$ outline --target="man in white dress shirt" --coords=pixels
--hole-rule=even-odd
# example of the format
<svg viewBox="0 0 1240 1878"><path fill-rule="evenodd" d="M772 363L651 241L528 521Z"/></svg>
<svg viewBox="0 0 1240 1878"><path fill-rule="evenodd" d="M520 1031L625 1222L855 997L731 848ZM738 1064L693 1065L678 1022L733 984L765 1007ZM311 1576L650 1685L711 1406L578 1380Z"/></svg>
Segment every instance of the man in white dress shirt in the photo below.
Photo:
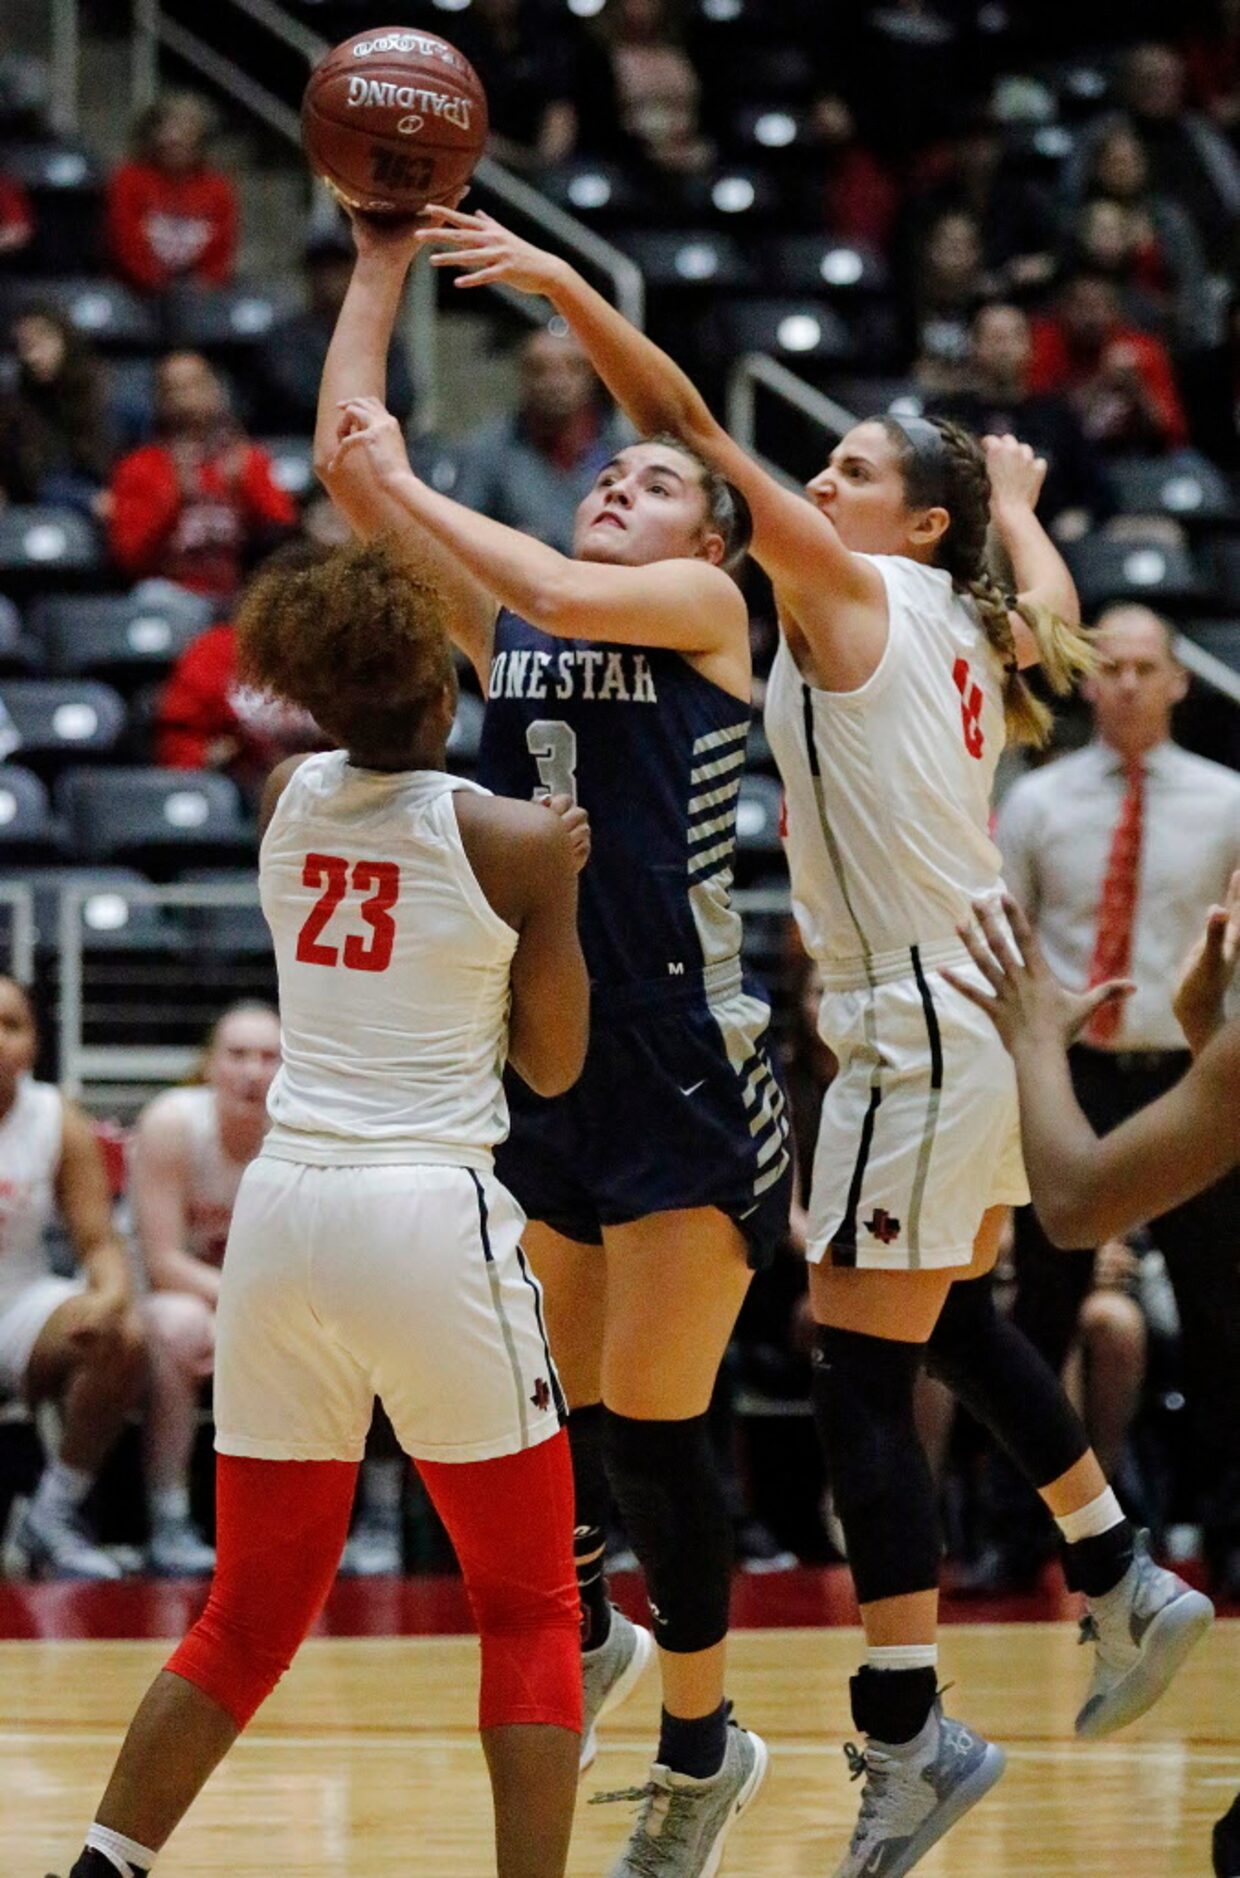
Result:
<svg viewBox="0 0 1240 1878"><path fill-rule="evenodd" d="M1095 737L1087 747L1021 779L1004 799L996 828L1009 890L1028 912L1052 971L1066 985L1082 987L1116 976L1134 980L1133 997L1101 1007L1069 1055L1080 1107L1103 1133L1178 1082L1190 1060L1170 1002L1179 966L1197 937L1208 906L1224 899L1230 875L1240 864L1240 773L1182 751L1170 738L1172 712L1188 686L1168 625L1144 606L1113 607L1098 623L1099 668L1083 688L1093 710ZM1178 1302L1208 1558L1217 1590L1240 1593L1240 1254L1235 1226L1240 1213L1240 1180L1234 1175L1152 1224L1153 1237L1166 1258ZM1054 1365L1061 1365L1074 1336L1080 1303L1092 1287L1094 1250L1064 1253L1052 1250L1029 1208L1018 1216L1016 1320Z"/></svg>

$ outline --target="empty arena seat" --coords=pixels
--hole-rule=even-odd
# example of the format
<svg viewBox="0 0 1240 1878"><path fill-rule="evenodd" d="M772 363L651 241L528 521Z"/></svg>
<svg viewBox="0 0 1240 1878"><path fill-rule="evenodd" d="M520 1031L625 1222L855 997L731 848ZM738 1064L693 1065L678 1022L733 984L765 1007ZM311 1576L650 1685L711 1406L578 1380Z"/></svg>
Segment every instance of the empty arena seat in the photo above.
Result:
<svg viewBox="0 0 1240 1878"><path fill-rule="evenodd" d="M229 778L207 771L122 766L114 769L78 768L63 772L56 785L55 801L63 816L72 853L86 860L125 860L148 871L166 873L190 866L235 864L255 858L256 832L245 814L239 792Z"/></svg>
<svg viewBox="0 0 1240 1878"><path fill-rule="evenodd" d="M876 251L862 243L829 234L812 235L790 235L768 238L761 246L761 267L764 280L776 283L782 291L797 293L829 293L834 297L883 293L889 285L886 265Z"/></svg>
<svg viewBox="0 0 1240 1878"><path fill-rule="evenodd" d="M1218 602L1224 609L1240 611L1240 537L1230 535L1216 538L1210 546L1209 561L1213 585Z"/></svg>
<svg viewBox="0 0 1240 1878"><path fill-rule="evenodd" d="M202 628L199 610L146 600L139 594L122 595L54 595L37 601L30 610L30 624L42 643L50 670L59 674L98 675L123 685L147 680L168 668Z"/></svg>
<svg viewBox="0 0 1240 1878"><path fill-rule="evenodd" d="M15 504L0 511L0 574L10 584L27 588L34 582L76 574L97 573L103 565L100 543L94 527L78 511L63 506Z"/></svg>
<svg viewBox="0 0 1240 1878"><path fill-rule="evenodd" d="M715 291L752 285L756 280L742 245L736 238L711 228L680 230L628 231L615 235L616 244L639 265L649 285L657 289Z"/></svg>
<svg viewBox="0 0 1240 1878"><path fill-rule="evenodd" d="M204 292L184 287L169 298L168 306L168 339L171 344L205 352L235 351L253 347L265 341L276 322L295 307L296 296L262 284L242 282Z"/></svg>
<svg viewBox="0 0 1240 1878"><path fill-rule="evenodd" d="M114 280L79 276L33 280L8 280L0 282L0 315L9 319L20 306L36 300L54 304L97 348L152 352L160 349L163 343L158 308Z"/></svg>
<svg viewBox="0 0 1240 1878"><path fill-rule="evenodd" d="M737 811L736 832L738 849L765 855L778 854L781 850L780 829L784 791L778 781L766 775L747 773L742 779Z"/></svg>
<svg viewBox="0 0 1240 1878"><path fill-rule="evenodd" d="M21 765L4 763L0 767L0 856L7 857L18 851L31 851L56 854L60 847L60 830L53 814L45 784L36 774Z"/></svg>
<svg viewBox="0 0 1240 1878"><path fill-rule="evenodd" d="M257 897L257 874L254 867L246 869L194 868L185 870L180 881L186 885L225 888L245 896L244 903L192 906L177 909L177 915L192 951L270 957L273 951L271 934Z"/></svg>
<svg viewBox="0 0 1240 1878"><path fill-rule="evenodd" d="M114 750L127 725L124 703L113 688L91 679L13 679L0 682L0 699L18 742L11 745L9 754L20 754L21 761L46 770L81 760L83 756L105 757Z"/></svg>
<svg viewBox="0 0 1240 1878"><path fill-rule="evenodd" d="M1159 539L1119 539L1093 535L1065 548L1065 555L1077 585L1083 608L1087 616L1105 604L1121 600L1134 600L1173 610L1190 608L1204 598L1204 583L1186 547Z"/></svg>
<svg viewBox="0 0 1240 1878"><path fill-rule="evenodd" d="M1225 476L1209 459L1194 449L1183 449L1155 458L1117 456L1107 460L1107 474L1120 511L1127 514L1166 514L1189 527L1226 522L1236 516L1236 503Z"/></svg>
<svg viewBox="0 0 1240 1878"><path fill-rule="evenodd" d="M271 458L275 480L296 501L304 501L313 494L317 486L313 462L313 440L309 437L288 435L262 438L256 440Z"/></svg>
<svg viewBox="0 0 1240 1878"><path fill-rule="evenodd" d="M5 145L3 156L4 175L20 183L31 198L36 229L29 248L22 253L23 265L37 272L80 274L83 266L94 265L101 257L104 172L96 156L81 145L61 139Z"/></svg>
<svg viewBox="0 0 1240 1878"><path fill-rule="evenodd" d="M587 223L604 224L641 219L653 209L647 194L633 176L616 163L589 157L577 157L564 162L546 166L537 175L538 188L556 204Z"/></svg>
<svg viewBox="0 0 1240 1878"><path fill-rule="evenodd" d="M780 179L761 166L743 161L717 165L707 172L690 174L675 181L681 220L735 229L747 241L753 226L768 226L772 218L782 219L786 206L787 193Z"/></svg>
<svg viewBox="0 0 1240 1878"><path fill-rule="evenodd" d="M789 158L803 166L808 151L814 146L818 134L809 108L773 97L759 103L746 103L734 112L725 130L726 141L735 149L767 161L777 158Z"/></svg>
<svg viewBox="0 0 1240 1878"><path fill-rule="evenodd" d="M60 865L25 868L19 877L30 886L34 897L38 947L54 953L59 949L62 899L67 890L80 891L80 918L85 947L89 950L146 950L179 951L184 943L179 927L164 908L130 898L132 891L150 885L136 869L119 866L90 867Z"/></svg>
<svg viewBox="0 0 1240 1878"><path fill-rule="evenodd" d="M798 364L818 364L851 359L855 349L854 338L841 316L823 301L808 296L738 301L717 305L702 322L701 335L704 343L720 360L729 364L740 354L748 352L768 353L795 369Z"/></svg>
<svg viewBox="0 0 1240 1878"><path fill-rule="evenodd" d="M25 632L21 615L12 601L0 594L0 677L27 675L40 669L41 650L36 641Z"/></svg>

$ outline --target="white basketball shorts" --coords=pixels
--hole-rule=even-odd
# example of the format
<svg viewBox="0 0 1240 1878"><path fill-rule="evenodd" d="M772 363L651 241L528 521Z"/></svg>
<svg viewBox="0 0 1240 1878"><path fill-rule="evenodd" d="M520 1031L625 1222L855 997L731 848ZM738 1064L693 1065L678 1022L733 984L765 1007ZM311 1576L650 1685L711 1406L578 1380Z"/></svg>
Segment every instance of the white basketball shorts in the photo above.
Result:
<svg viewBox="0 0 1240 1878"><path fill-rule="evenodd" d="M862 1269L914 1270L968 1265L983 1214L994 1206L1026 1204L1030 1196L1021 1153L1016 1079L1013 1064L988 1016L947 983L936 970L928 969L877 986L824 992L819 1029L839 1061L839 1073L825 1094L813 1170L806 1256L816 1264L833 1245L832 1263ZM952 968L981 979L964 953Z"/></svg>
<svg viewBox="0 0 1240 1878"><path fill-rule="evenodd" d="M406 1452L416 1459L466 1463L515 1453L551 1437L559 1429L562 1399L542 1327L541 1291L518 1245L525 1216L493 1174L439 1164L306 1165L260 1154L243 1175L229 1232L218 1312L214 1395L217 1451L237 1456L297 1460L360 1460L378 1395Z"/></svg>
<svg viewBox="0 0 1240 1878"><path fill-rule="evenodd" d="M23 1288L0 1296L0 1391L13 1394L21 1394L34 1347L45 1325L60 1305L83 1294L86 1288L86 1279L49 1275L34 1280Z"/></svg>

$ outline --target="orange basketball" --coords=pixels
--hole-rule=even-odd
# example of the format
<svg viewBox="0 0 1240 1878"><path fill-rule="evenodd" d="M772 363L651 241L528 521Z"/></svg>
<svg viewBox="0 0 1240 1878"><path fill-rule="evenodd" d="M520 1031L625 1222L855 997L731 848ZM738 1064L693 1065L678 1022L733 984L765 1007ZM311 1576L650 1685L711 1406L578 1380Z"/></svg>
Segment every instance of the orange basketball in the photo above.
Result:
<svg viewBox="0 0 1240 1878"><path fill-rule="evenodd" d="M302 101L302 136L310 166L348 206L379 215L414 215L431 202L450 200L466 185L484 148L489 126L486 97L474 68L452 45L435 35L405 27L386 27L356 35L331 50L311 75Z"/></svg>

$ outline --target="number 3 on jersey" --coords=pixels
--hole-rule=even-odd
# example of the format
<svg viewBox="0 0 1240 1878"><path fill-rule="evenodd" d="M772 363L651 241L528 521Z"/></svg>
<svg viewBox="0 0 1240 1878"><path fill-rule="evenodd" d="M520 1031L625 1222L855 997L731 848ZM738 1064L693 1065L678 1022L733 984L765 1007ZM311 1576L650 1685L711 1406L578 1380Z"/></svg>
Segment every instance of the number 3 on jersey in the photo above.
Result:
<svg viewBox="0 0 1240 1878"><path fill-rule="evenodd" d="M390 910L397 902L400 884L399 867L392 862L359 860L351 866L345 857L312 853L306 856L302 877L303 886L323 889L299 932L295 955L298 962L333 967L342 962L346 969L382 973L390 966L396 929ZM321 942L321 936L351 886L356 893L370 893L355 910L371 930L367 938L353 931L344 937L343 948Z"/></svg>
<svg viewBox="0 0 1240 1878"><path fill-rule="evenodd" d="M527 749L536 760L540 783L534 792L534 799L538 800L557 795L569 795L575 804L577 800L576 774L577 752L577 736L572 726L561 720L535 720L528 725L526 733Z"/></svg>

